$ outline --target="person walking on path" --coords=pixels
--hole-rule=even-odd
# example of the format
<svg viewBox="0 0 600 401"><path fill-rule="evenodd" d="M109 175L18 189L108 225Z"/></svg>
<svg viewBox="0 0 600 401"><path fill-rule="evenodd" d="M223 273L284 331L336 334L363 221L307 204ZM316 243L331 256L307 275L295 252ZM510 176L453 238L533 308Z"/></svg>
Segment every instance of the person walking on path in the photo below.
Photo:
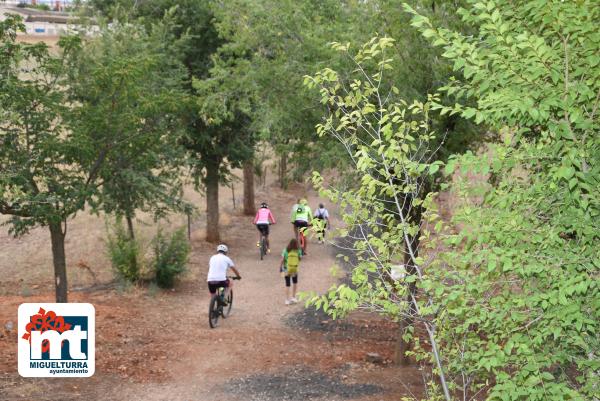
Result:
<svg viewBox="0 0 600 401"><path fill-rule="evenodd" d="M299 302L296 297L298 280L298 276L300 261L302 257L302 252L296 239L291 239L287 247L282 251L282 258L280 262L280 271L285 280L286 294L285 304L288 305ZM290 286L291 288L291 298L290 295Z"/></svg>

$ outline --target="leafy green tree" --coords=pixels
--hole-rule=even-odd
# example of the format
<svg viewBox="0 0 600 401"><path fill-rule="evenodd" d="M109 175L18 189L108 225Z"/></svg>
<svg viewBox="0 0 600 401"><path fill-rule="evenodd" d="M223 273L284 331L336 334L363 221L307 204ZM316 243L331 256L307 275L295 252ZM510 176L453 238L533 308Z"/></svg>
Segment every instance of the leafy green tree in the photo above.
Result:
<svg viewBox="0 0 600 401"><path fill-rule="evenodd" d="M16 42L17 32L26 30L19 17L11 16L0 22L0 51L3 55L0 62L0 213L10 216L11 231L16 235L24 234L33 226L44 226L50 228L57 302L67 302L67 281L64 243L67 219L83 208L95 186L103 156L95 152L90 140L78 132L69 131L64 121L67 114L66 74L70 67L67 61L70 55L77 51L78 43L74 40L61 40L61 56L52 56L44 43L32 44ZM20 72L23 67L27 68L27 73Z"/></svg>
<svg viewBox="0 0 600 401"><path fill-rule="evenodd" d="M195 0L137 1L130 10L139 21L150 25L168 15L173 22L171 33L173 40L173 55L183 63L187 71L187 80L184 86L187 95L180 103L181 114L185 116L184 121L185 134L182 143L189 151L189 160L197 187L206 189L207 209L207 240L213 242L219 241L219 214L218 191L219 184L228 182L231 167L239 167L242 162L251 158L254 143L247 116L244 109L235 99L240 95L228 96L227 88L218 87L217 83L227 83L214 66L213 56L224 42L218 33L214 23L213 1ZM206 98L217 99L223 103L211 104ZM126 0L118 3L125 8L131 6Z"/></svg>
<svg viewBox="0 0 600 401"><path fill-rule="evenodd" d="M216 242L220 241L219 224L219 183L227 181L231 168L241 167L241 163L250 157L252 147L248 145L252 138L252 133L248 131L247 126L249 122L246 116L241 113L236 112L232 120L226 120L214 125L210 125L200 120L196 123L200 126L193 135L188 135L184 140L184 145L190 152L190 157L197 185L202 184L206 190L207 212L207 224L206 239L210 242Z"/></svg>
<svg viewBox="0 0 600 401"><path fill-rule="evenodd" d="M147 76L160 75L163 65L156 63L151 54L143 53L143 46L136 49L142 53L132 54L129 58L101 57L88 58L91 53L99 57L97 42L87 43L76 37L60 39L61 51L59 56L52 56L43 43L33 45L16 42L17 31L25 29L18 17L11 17L0 23L1 52L6 55L1 62L0 96L2 119L0 127L0 213L10 215L13 234L19 235L36 226L48 226L51 236L57 302L67 302L67 280L65 250L66 227L69 218L85 207L88 202L97 210L105 204L110 211L121 200L114 191L111 180L121 174L121 159L134 154L143 164L135 172L141 174L141 167L162 166L143 161L160 159L155 152L164 135L160 130L148 129L154 115L163 112L158 105L164 102L163 93L149 83ZM129 79L132 84L142 85L142 89L122 84ZM133 42L146 40L140 36L128 39ZM90 61L84 66L79 64L82 59ZM120 114L116 111L117 107L127 112ZM27 74L21 71L22 66L27 68ZM108 190L101 190L105 184Z"/></svg>
<svg viewBox="0 0 600 401"><path fill-rule="evenodd" d="M598 375L600 365L598 336L600 311L598 280L600 268L600 195L600 145L598 109L600 102L600 37L597 27L600 11L595 1L516 1L508 3L489 1L468 1L469 7L460 11L464 21L476 30L475 36L467 36L432 24L430 20L414 11L413 23L434 45L443 47L444 55L462 75L443 89L459 101L453 107L436 106L443 113L456 113L492 128L500 141L492 143L484 155L469 154L452 159L445 169L449 175L459 168L463 173L474 172L489 179L479 183L463 179L457 186L462 202L454 220L465 228L455 235L447 235L448 250L430 271L432 291L439 296L436 300L440 341L446 367L455 379L451 385L460 398L472 399L482 395L491 400L593 400L600 395ZM474 105L465 104L466 99L474 101Z"/></svg>
<svg viewBox="0 0 600 401"><path fill-rule="evenodd" d="M179 143L182 133L178 106L183 96L182 89L185 77L183 66L172 57L166 42L171 39L168 25L155 24L148 30L127 22L114 21L110 29L104 29L96 36L88 41L77 57L77 67L72 76L70 87L73 98L80 106L73 115L73 127L91 136L100 132L113 132L131 140L131 145L109 155L99 174L103 183L97 202L105 212L126 218L130 239L134 238L133 220L136 210L151 212L157 217L163 215L169 210L182 210L186 205L181 201L181 184L177 167L183 163L184 150Z"/></svg>
<svg viewBox="0 0 600 401"><path fill-rule="evenodd" d="M259 0L216 1L213 7L220 35L228 41L219 49L245 55L244 63L230 66L230 79L238 81L238 87L254 91L259 101L251 117L256 130L274 149L279 158L279 177L283 187L287 184L289 169L293 178L299 179L311 169L338 168L348 161L337 141L329 137L317 137L313 127L321 118L320 110L314 107L313 94L303 86L302 77L326 66L336 69L347 68L347 59L327 46L331 41L357 43L364 43L378 33L395 38L389 77L404 98L426 99L428 94L446 83L452 71L450 63L440 58L439 50L432 48L409 23L410 15L404 11L400 0L354 1L279 1L277 7L272 7L272 2ZM455 151L463 151L473 142L475 131L458 115L435 116L435 128L442 132L459 130L461 135L448 135L439 157L445 157ZM457 1L411 1L435 20L452 27L465 26L455 11Z"/></svg>
<svg viewBox="0 0 600 401"><path fill-rule="evenodd" d="M325 45L333 39L342 40L348 32L352 32L350 20L356 20L340 1L280 1L277 7L273 7L272 2L260 0L215 1L213 8L219 33L226 41L219 50L218 57L226 59L220 64L241 91L254 94L255 106L251 110L252 127L260 139L272 146L279 159L279 180L283 188L287 186L290 170L294 170L297 179L307 172L311 164L334 166L337 161L344 160L340 156L342 150L335 141L325 138L319 139L313 129L320 117L320 112L313 104L313 95L303 85L302 76L317 70L326 59L330 65L337 55ZM238 62L230 65L226 61L232 54L238 55ZM345 20L348 24L343 28L339 22Z"/></svg>

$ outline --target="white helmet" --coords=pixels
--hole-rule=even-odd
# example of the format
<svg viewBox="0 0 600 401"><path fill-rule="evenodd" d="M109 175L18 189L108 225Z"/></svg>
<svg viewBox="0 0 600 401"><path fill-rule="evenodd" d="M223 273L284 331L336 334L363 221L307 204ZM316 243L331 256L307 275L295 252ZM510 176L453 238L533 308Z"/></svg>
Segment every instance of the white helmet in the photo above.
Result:
<svg viewBox="0 0 600 401"><path fill-rule="evenodd" d="M228 252L228 247L226 245L222 244L219 244L217 248L217 252L221 252L226 253Z"/></svg>

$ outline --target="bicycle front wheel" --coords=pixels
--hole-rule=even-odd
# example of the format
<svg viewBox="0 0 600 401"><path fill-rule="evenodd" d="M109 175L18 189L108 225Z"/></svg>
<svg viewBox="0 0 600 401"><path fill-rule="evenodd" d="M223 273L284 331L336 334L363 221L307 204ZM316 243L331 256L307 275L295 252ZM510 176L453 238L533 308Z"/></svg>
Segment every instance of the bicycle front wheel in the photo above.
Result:
<svg viewBox="0 0 600 401"><path fill-rule="evenodd" d="M208 314L209 318L209 324L211 328L213 328L217 327L220 314L219 304L218 299L218 295L213 295L209 304L209 310Z"/></svg>
<svg viewBox="0 0 600 401"><path fill-rule="evenodd" d="M231 312L233 300L233 290L231 289L229 289L229 293L227 297L226 298L227 306L224 307L222 313L223 318L227 318Z"/></svg>

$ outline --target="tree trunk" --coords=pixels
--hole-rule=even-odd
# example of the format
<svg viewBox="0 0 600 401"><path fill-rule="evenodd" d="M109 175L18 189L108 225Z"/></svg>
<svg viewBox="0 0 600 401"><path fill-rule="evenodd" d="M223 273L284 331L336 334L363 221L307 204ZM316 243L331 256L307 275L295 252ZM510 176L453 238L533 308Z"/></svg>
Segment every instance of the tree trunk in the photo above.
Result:
<svg viewBox="0 0 600 401"><path fill-rule="evenodd" d="M409 330L413 326L414 322L413 316L415 315L416 309L413 300L416 296L417 290L415 281L408 284L408 289L406 297L409 308L407 315L400 320L399 325L399 330L395 350L395 360L396 364L403 365L405 366L410 364L410 359L406 354L406 352L412 349L412 341L406 341L403 337ZM405 250L404 264L407 275L412 275L416 274L416 270L409 253L408 247L410 246L415 257L418 256L418 243L419 233L414 237L410 237L411 241L411 244L405 244L406 252Z"/></svg>
<svg viewBox="0 0 600 401"><path fill-rule="evenodd" d="M399 330L395 348L395 363L401 365L405 366L410 364L410 359L405 353L412 349L412 341L406 341L403 337L414 324L414 318L416 311L416 305L414 304L417 294L417 289L416 282L414 281L408 284L407 293L407 303L409 306L408 314L399 321ZM411 254L417 257L419 249L419 240L421 232L420 228L414 236L408 236L409 242L405 243L404 260L404 265L407 275L416 275L416 269ZM411 224L420 225L422 216L422 209L420 205L416 206L412 206L412 196L408 195L406 202L405 216L407 216ZM412 335L417 335L414 331Z"/></svg>
<svg viewBox="0 0 600 401"><path fill-rule="evenodd" d="M135 240L135 236L133 224L133 217L134 213L128 213L130 212L126 213L126 219L129 238L133 246ZM130 256L131 257L130 264L131 262L131 266L136 272L138 269L136 253L132 252Z"/></svg>
<svg viewBox="0 0 600 401"><path fill-rule="evenodd" d="M254 164L252 160L244 162L243 170L244 192L244 215L254 215L255 211L255 204L254 181Z"/></svg>
<svg viewBox="0 0 600 401"><path fill-rule="evenodd" d="M67 292L68 287L67 283L66 264L65 247L64 242L66 233L63 231L61 222L52 222L49 227L51 238L55 283L56 297L56 303L64 303L68 302L67 297L68 297Z"/></svg>
<svg viewBox="0 0 600 401"><path fill-rule="evenodd" d="M211 162L206 165L207 172L205 180L206 190L207 211L206 240L209 242L217 242L220 240L219 231L219 178L218 174L219 168L219 162Z"/></svg>
<svg viewBox="0 0 600 401"><path fill-rule="evenodd" d="M132 240L135 240L135 237L133 223L133 219L131 214L127 213L126 218L127 225L128 229L129 238Z"/></svg>
<svg viewBox="0 0 600 401"><path fill-rule="evenodd" d="M279 175L280 187L283 189L287 189L288 184L287 179L287 155L288 154L284 153L281 155L280 162Z"/></svg>

